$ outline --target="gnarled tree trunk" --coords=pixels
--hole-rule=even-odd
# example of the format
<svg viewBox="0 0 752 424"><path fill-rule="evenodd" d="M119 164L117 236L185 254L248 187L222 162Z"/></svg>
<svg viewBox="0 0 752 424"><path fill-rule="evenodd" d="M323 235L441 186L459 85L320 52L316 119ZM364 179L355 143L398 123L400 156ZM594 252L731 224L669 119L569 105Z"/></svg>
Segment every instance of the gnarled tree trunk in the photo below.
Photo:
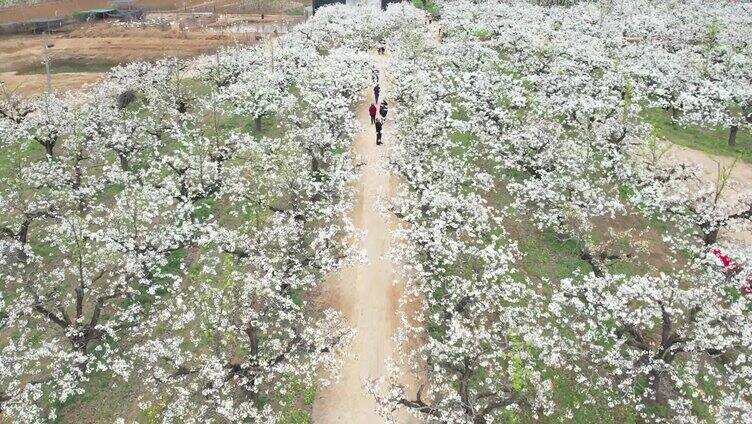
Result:
<svg viewBox="0 0 752 424"><path fill-rule="evenodd" d="M736 145L736 139L738 131L738 126L733 124L730 128L728 142L728 146L732 147Z"/></svg>

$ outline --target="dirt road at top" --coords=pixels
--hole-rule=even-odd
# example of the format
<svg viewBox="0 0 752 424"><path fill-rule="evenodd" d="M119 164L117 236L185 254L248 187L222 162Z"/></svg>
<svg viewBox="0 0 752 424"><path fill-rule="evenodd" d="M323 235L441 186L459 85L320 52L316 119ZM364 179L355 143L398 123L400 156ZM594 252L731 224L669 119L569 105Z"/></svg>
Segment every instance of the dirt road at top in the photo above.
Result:
<svg viewBox="0 0 752 424"><path fill-rule="evenodd" d="M79 89L84 85L97 81L109 67L134 61L161 59L166 56L175 56L187 58L210 52L221 46L234 45L250 45L258 42L260 38L268 38L274 35L263 31L279 27L284 31L303 19L299 17L282 15L266 15L263 21L257 15L225 15L196 18L189 14L163 14L149 13L146 19L164 19L170 22L164 26L126 27L109 21L85 23L70 26L66 31L49 35L30 34L0 37L0 83L4 83L8 90L24 96L39 94L45 91L46 77L42 64L45 44L50 58L53 90L61 92ZM177 29L178 23L185 23L185 31Z"/></svg>
<svg viewBox="0 0 752 424"><path fill-rule="evenodd" d="M401 289L393 284L395 267L387 255L391 244L390 232L396 225L395 221L378 210L383 199L394 196L397 184L396 178L386 170L387 146L390 142L391 122L388 118L384 126L384 146L375 145L375 128L370 123L368 108L373 100L373 92L369 90L367 99L358 107L357 117L365 129L355 140L353 149L357 160L364 162L361 176L355 185L356 201L351 217L355 226L366 233L359 246L367 252L368 263L345 269L331 279L329 290L332 306L342 311L357 334L351 346L350 355L345 361L340 382L328 388L319 390L313 408L313 422L317 424L372 424L385 422L375 412L375 401L364 392L363 379L386 376L385 360L394 357L392 338L399 322L398 312ZM382 96L389 96L388 75L385 71L386 57L373 54L374 60L380 68ZM395 102L390 102L390 114L394 114ZM399 423L414 422L400 419Z"/></svg>
<svg viewBox="0 0 752 424"><path fill-rule="evenodd" d="M110 0L58 0L56 1L44 1L36 4L2 8L0 10L0 24L14 22L19 22L34 19L42 19L68 16L78 11L112 7ZM159 9L163 10L184 9L205 3L205 0L139 0L134 3L137 8Z"/></svg>
<svg viewBox="0 0 752 424"><path fill-rule="evenodd" d="M89 63L102 67L143 60L154 60L167 56L193 57L218 46L230 44L234 41L228 36L209 34L193 35L189 38L180 38L171 31L145 30L133 29L128 31L127 35L120 35L115 32L127 30L118 28L106 28L111 34L105 33L89 36L75 36L79 34L62 34L49 37L49 43L54 46L48 50L51 63L53 90L60 92L78 89L101 78L103 69L90 70ZM45 38L41 36L27 36L0 39L0 82L5 83L8 89L23 95L41 94L44 90L47 76L41 71ZM58 72L62 65L72 68L70 72ZM35 69L28 73L26 69Z"/></svg>
<svg viewBox="0 0 752 424"><path fill-rule="evenodd" d="M261 4L266 15L280 13L295 8L302 8L306 4L310 5L310 1L284 0L276 0L272 2L247 2L236 0L135 0L133 4L126 7L139 8L150 10L169 10L193 12L240 13L261 13ZM43 1L37 4L0 8L0 24L25 21L33 19L42 19L68 16L79 11L113 7L111 0L58 0L54 1Z"/></svg>

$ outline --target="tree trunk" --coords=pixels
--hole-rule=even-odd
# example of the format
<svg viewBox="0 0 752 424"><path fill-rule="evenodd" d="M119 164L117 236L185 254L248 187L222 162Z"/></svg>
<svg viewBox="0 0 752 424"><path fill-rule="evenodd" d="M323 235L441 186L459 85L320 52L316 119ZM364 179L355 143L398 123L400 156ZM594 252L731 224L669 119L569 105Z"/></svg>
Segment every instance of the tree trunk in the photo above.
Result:
<svg viewBox="0 0 752 424"><path fill-rule="evenodd" d="M129 164L127 156L124 154L118 154L121 170L126 172L129 171Z"/></svg>
<svg viewBox="0 0 752 424"><path fill-rule="evenodd" d="M321 180L320 165L319 159L315 156L312 157L311 168L311 172L316 182L320 182Z"/></svg>
<svg viewBox="0 0 752 424"><path fill-rule="evenodd" d="M70 326L64 330L72 330L78 334L69 335L68 340L73 350L79 353L83 356L87 355L88 348L88 342L85 328L73 328ZM80 363L79 362L78 367L84 366L86 361L84 361Z"/></svg>
<svg viewBox="0 0 752 424"><path fill-rule="evenodd" d="M672 106L670 108L672 119L674 120L678 119L679 115L679 111L676 107Z"/></svg>
<svg viewBox="0 0 752 424"><path fill-rule="evenodd" d="M3 412L3 403L8 401L11 400L11 397L5 394L5 392L0 392L0 414L4 413Z"/></svg>
<svg viewBox="0 0 752 424"><path fill-rule="evenodd" d="M20 230L17 237L18 242L24 245L27 244L28 238L28 231L31 224L31 220L30 218L26 218L22 223Z"/></svg>
<svg viewBox="0 0 752 424"><path fill-rule="evenodd" d="M31 222L31 220L27 218L23 222L17 238L21 246L18 253L18 257L21 263L26 263L28 259L28 255L25 251L28 239L28 233Z"/></svg>
<svg viewBox="0 0 752 424"><path fill-rule="evenodd" d="M651 397L649 401L658 406L663 406L667 404L667 398L666 394L662 388L662 380L661 375L657 372L654 371L649 373L648 377L649 379L649 385L652 392Z"/></svg>
<svg viewBox="0 0 752 424"><path fill-rule="evenodd" d="M261 116L257 116L255 119L255 128L257 132L261 132L262 129Z"/></svg>
<svg viewBox="0 0 752 424"><path fill-rule="evenodd" d="M733 148L736 144L736 139L738 131L738 125L732 125L729 132L728 145Z"/></svg>
<svg viewBox="0 0 752 424"><path fill-rule="evenodd" d="M719 233L719 228L715 228L715 229L705 232L704 231L703 241L704 241L706 245L711 245L716 243Z"/></svg>
<svg viewBox="0 0 752 424"><path fill-rule="evenodd" d="M49 159L53 159L54 157L53 152L54 144L48 142L43 144L44 145L46 154L49 158Z"/></svg>

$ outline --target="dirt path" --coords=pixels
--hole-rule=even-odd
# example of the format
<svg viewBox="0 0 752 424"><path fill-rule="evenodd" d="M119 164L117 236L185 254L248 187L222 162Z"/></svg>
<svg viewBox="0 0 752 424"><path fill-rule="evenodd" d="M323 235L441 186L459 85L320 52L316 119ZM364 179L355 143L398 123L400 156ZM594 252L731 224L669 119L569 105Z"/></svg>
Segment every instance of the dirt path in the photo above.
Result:
<svg viewBox="0 0 752 424"><path fill-rule="evenodd" d="M673 145L668 153L670 158L683 162L695 164L701 167L706 178L710 181L715 181L718 171L718 164L726 168L734 166L731 175L731 179L742 186L747 189L752 189L752 165L741 160L737 160L735 166L733 157L714 155L686 147L677 145Z"/></svg>
<svg viewBox="0 0 752 424"><path fill-rule="evenodd" d="M735 161L733 157L713 155L683 146L673 145L668 152L668 160L697 165L702 169L705 181L715 183L718 177L719 165L723 168L729 168L733 166L730 176L730 186L725 189L722 196L729 199L739 198L752 189L752 164L739 160ZM722 230L719 239L728 241L737 245L747 247L752 246L752 232L747 230L732 231Z"/></svg>
<svg viewBox="0 0 752 424"><path fill-rule="evenodd" d="M393 196L396 191L396 179L384 167L391 128L391 121L387 120L384 126L384 146L375 146L375 128L370 123L368 108L373 100L373 92L369 88L367 99L358 107L357 116L365 130L357 136L353 148L357 160L364 163L361 176L354 186L356 201L351 215L354 225L366 233L359 246L367 252L368 262L342 271L339 275L333 277L329 290L333 307L340 309L357 332L349 356L345 361L340 382L330 387L319 391L313 407L313 422L320 424L360 424L383 423L383 419L375 415L375 401L364 393L363 380L386 375L385 361L393 355L393 344L392 337L397 329L400 289L394 286L393 264L387 256L390 245L390 231L396 224L379 211L380 198ZM388 96L389 86L385 73L385 57L373 54L374 59L380 69L382 94ZM390 114L394 114L394 103L390 102Z"/></svg>

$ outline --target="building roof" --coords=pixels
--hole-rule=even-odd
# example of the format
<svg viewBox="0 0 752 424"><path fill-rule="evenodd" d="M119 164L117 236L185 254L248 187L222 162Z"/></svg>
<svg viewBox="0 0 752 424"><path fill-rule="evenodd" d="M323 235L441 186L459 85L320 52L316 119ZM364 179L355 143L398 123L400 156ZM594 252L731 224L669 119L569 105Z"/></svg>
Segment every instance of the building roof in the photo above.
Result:
<svg viewBox="0 0 752 424"><path fill-rule="evenodd" d="M117 9L113 8L103 8L101 9L96 9L86 10L78 12L78 13L85 14L109 13L113 13L117 11Z"/></svg>

